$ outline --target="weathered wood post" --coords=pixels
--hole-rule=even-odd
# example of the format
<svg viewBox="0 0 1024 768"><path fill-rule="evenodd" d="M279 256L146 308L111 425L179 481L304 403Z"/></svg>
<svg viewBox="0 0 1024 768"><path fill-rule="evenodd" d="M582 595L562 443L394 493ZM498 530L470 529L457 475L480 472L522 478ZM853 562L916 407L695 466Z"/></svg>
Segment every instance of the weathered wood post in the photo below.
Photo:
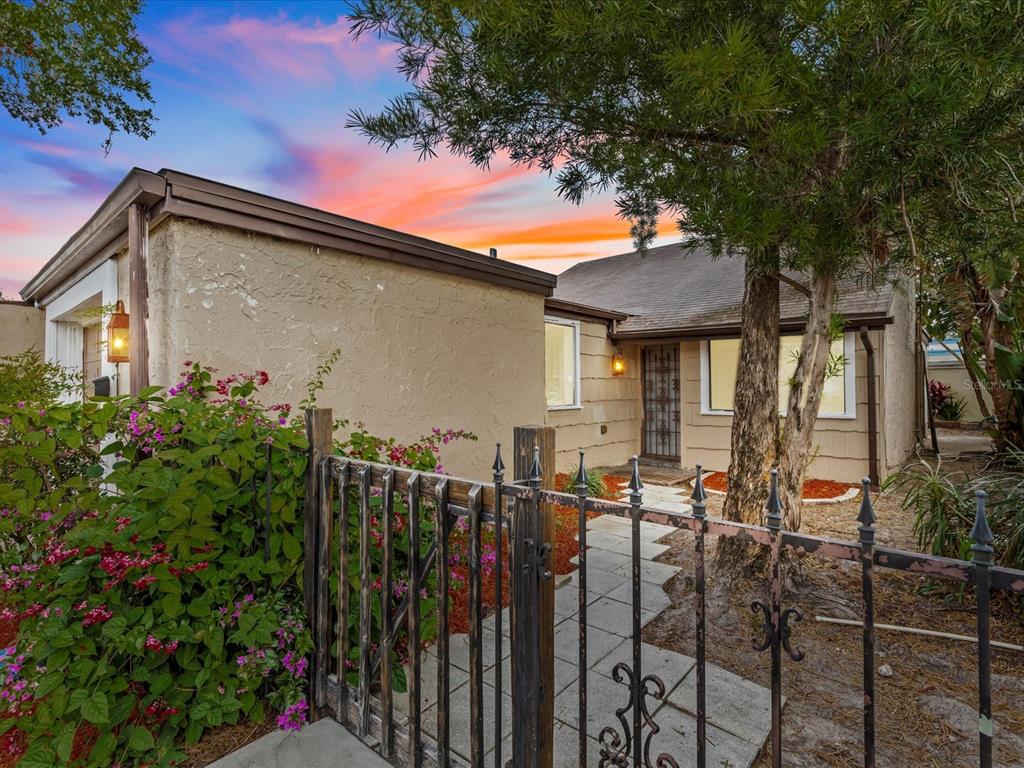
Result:
<svg viewBox="0 0 1024 768"><path fill-rule="evenodd" d="M321 579L320 569L328 567L329 540L321 541L321 532L330 521L323 518L330 515L321 503L321 486L319 469L321 461L331 455L333 414L331 409L318 408L305 410L308 447L308 458L305 476L303 526L304 569L303 574L303 604L309 626L314 635L314 651L309 670L309 683L310 721L319 719L323 687L321 669L326 661L327 650L316 645L327 641L319 636L318 629L326 626L326 621L318 621L321 609L329 611L327 604L329 589L325 573ZM329 616L322 617L329 621Z"/></svg>
<svg viewBox="0 0 1024 768"><path fill-rule="evenodd" d="M518 763L531 768L550 768L553 764L554 696L554 580L550 574L551 560L550 553L554 543L554 510L552 504L539 504L536 494L533 500L518 500L513 508L511 571L514 585L512 628L512 651L513 743ZM555 471L555 429L548 426L521 426L514 429L514 477L516 484L527 484L536 491L553 488Z"/></svg>

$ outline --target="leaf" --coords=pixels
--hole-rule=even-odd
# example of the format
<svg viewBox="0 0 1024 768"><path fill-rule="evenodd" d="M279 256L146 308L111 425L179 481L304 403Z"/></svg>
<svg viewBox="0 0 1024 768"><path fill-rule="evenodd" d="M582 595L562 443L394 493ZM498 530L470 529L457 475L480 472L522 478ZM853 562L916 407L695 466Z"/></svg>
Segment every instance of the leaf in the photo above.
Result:
<svg viewBox="0 0 1024 768"><path fill-rule="evenodd" d="M284 556L290 560L296 560L302 556L302 546L294 536L286 532L282 538L282 545Z"/></svg>
<svg viewBox="0 0 1024 768"><path fill-rule="evenodd" d="M88 698L89 694L87 690L83 689L76 689L71 692L68 704L68 711L72 712L80 707L84 701Z"/></svg>
<svg viewBox="0 0 1024 768"><path fill-rule="evenodd" d="M65 672L61 669L55 669L48 672L40 678L35 693L36 699L44 697L64 683L65 679Z"/></svg>
<svg viewBox="0 0 1024 768"><path fill-rule="evenodd" d="M128 745L130 749L140 752L145 752L153 749L155 746L154 738L150 731L144 726L136 725L132 731L128 741Z"/></svg>
<svg viewBox="0 0 1024 768"><path fill-rule="evenodd" d="M73 721L64 724L57 739L54 744L57 756L61 762L66 763L70 761L76 729L76 723Z"/></svg>
<svg viewBox="0 0 1024 768"><path fill-rule="evenodd" d="M82 703L81 710L83 717L91 723L95 725L101 725L109 722L109 710L107 696L101 691L96 691Z"/></svg>
<svg viewBox="0 0 1024 768"><path fill-rule="evenodd" d="M175 594L166 594L161 602L164 612L171 618L175 618L183 613L184 609L181 603L179 595Z"/></svg>
<svg viewBox="0 0 1024 768"><path fill-rule="evenodd" d="M123 635L127 626L127 622L125 618L121 616L116 616L104 624L101 632L102 636L109 639L119 637Z"/></svg>
<svg viewBox="0 0 1024 768"><path fill-rule="evenodd" d="M156 696L160 696L162 694L171 686L173 679L169 672L163 672L152 679L150 683L150 693Z"/></svg>

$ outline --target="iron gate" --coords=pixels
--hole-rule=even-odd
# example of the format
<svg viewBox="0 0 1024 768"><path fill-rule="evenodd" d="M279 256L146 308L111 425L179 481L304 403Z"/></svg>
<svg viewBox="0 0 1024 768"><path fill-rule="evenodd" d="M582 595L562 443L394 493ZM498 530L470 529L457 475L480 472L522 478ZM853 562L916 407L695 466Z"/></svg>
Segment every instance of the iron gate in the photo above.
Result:
<svg viewBox="0 0 1024 768"><path fill-rule="evenodd" d="M863 592L863 765L875 766L874 568L888 568L974 585L977 597L979 766L992 768L992 733L989 593L993 589L1024 595L1024 572L992 566L992 540L981 495L973 532L973 559L969 562L903 551L874 544L875 520L867 479L864 483L858 541L841 541L785 530L774 471L763 527L707 518L699 466L689 515L643 507L643 486L635 456L627 504L588 497L582 452L573 494L543 490L537 454L528 478L520 483L506 483L499 445L492 481L487 484L334 456L320 458L312 464L317 498L308 521L314 532L307 562L316 582L313 615L315 651L311 674L315 711L328 712L360 736L376 738L382 755L416 768L424 764L548 768L552 724L541 718L541 655L552 652L538 635L538 593L549 576L550 543L540 537L545 503L574 507L578 514L579 670L589 670L587 634L587 514L617 515L630 520L632 552L632 637L630 658L607 661L613 678L623 686L621 707L599 714L609 722L598 734L598 766L679 768L680 745L661 732L647 702L665 697L664 682L644 670L641 650L640 525L644 520L692 532L695 546L696 712L696 766L707 767L705 545L708 536L734 538L767 548L770 565L764 599L750 605L763 626L754 647L769 654L771 673L771 761L774 768L782 767L782 671L785 658L798 663L804 656L793 644L793 623L802 620L799 611L782 603L783 552L860 563ZM468 667L465 684L457 689L469 710L465 727L453 735L453 662L449 631L451 545L455 531L468 548ZM501 609L493 613L494 631L484 636L483 541L485 529L496 545L493 603L501 606L506 578L511 586L511 680L503 681L502 664L507 649ZM408 689L405 712L396 712L395 693L402 688L394 655L407 648ZM436 599L434 645L424 649L424 605L433 587ZM586 674L579 676L577 723L588 724L588 685ZM587 766L593 746L584 726L577 732L578 765ZM512 684L511 723L505 718L504 683ZM484 681L485 654L493 654L491 683ZM491 723L491 745L485 741L485 723ZM411 555L401 562L399 541ZM510 565L501 565L507 546ZM406 578L408 590L394 590ZM508 749L502 737L512 731ZM433 681L424 674L433 665Z"/></svg>

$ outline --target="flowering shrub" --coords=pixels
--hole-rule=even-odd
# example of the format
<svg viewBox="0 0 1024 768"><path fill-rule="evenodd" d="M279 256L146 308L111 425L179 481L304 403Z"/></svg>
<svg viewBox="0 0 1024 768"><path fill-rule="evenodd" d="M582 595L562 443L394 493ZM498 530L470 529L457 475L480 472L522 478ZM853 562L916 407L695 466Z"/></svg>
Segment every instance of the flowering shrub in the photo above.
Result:
<svg viewBox="0 0 1024 768"><path fill-rule="evenodd" d="M294 728L305 713L304 675L311 638L294 606L301 605L301 508L305 462L303 429L290 424L286 407L266 408L255 400L261 374L213 381L211 371L192 365L166 394L152 388L138 397L79 403L0 403L0 587L6 592L2 618L20 622L16 647L7 650L0 701L13 716L0 720L0 731L20 730L23 768L68 764L82 722L95 726L98 735L84 754L75 754L76 766L167 765L180 758L181 742L195 742L206 728L247 718L277 717ZM268 529L263 531L266 461L274 478ZM239 665L242 657L253 658L253 665ZM264 560L264 534L271 556Z"/></svg>
<svg viewBox="0 0 1024 768"><path fill-rule="evenodd" d="M59 404L51 394L29 401L0 399L0 621L19 622L17 643L4 651L0 680L0 746L23 753L19 766L26 768L74 763L83 766L170 765L182 758L181 745L197 741L207 728L246 719L274 718L280 728L298 729L309 714L304 688L312 642L300 610L303 555L301 509L306 460L304 427L287 404L262 405L257 392L270 378L263 371L215 378L212 370L188 362L176 383L165 391L153 387L137 396ZM360 424L335 450L354 457L440 472L440 449L453 440L476 439L470 433L439 428L409 444L371 436ZM409 591L407 515L401 500L395 506L396 579L391 599L397 604ZM462 572L464 534L453 535L452 573ZM405 687L400 665L408 653L404 636L399 638L395 660L397 687ZM378 586L374 621L379 620L380 550L375 548L371 573ZM424 505L422 558L433 531L432 512ZM374 497L373 537L380 542L382 498ZM264 524L267 462L272 476L269 527ZM431 640L436 620L424 620L424 640ZM353 536L358 535L358 505L351 506ZM431 611L430 588L424 589L425 612ZM39 386L31 391L56 394L59 388ZM352 571L348 583L357 589L360 573Z"/></svg>

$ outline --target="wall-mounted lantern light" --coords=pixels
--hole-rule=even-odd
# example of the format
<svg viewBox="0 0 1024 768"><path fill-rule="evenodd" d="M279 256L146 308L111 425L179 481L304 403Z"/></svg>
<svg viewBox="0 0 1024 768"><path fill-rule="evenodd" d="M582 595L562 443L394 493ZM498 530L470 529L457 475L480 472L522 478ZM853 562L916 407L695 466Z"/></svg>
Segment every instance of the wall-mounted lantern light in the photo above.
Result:
<svg viewBox="0 0 1024 768"><path fill-rule="evenodd" d="M613 376L622 376L626 371L626 362L621 352L616 352L612 358L611 371Z"/></svg>
<svg viewBox="0 0 1024 768"><path fill-rule="evenodd" d="M107 361L113 363L129 363L129 316L125 311L123 300L117 300L114 312L111 315L107 325Z"/></svg>

